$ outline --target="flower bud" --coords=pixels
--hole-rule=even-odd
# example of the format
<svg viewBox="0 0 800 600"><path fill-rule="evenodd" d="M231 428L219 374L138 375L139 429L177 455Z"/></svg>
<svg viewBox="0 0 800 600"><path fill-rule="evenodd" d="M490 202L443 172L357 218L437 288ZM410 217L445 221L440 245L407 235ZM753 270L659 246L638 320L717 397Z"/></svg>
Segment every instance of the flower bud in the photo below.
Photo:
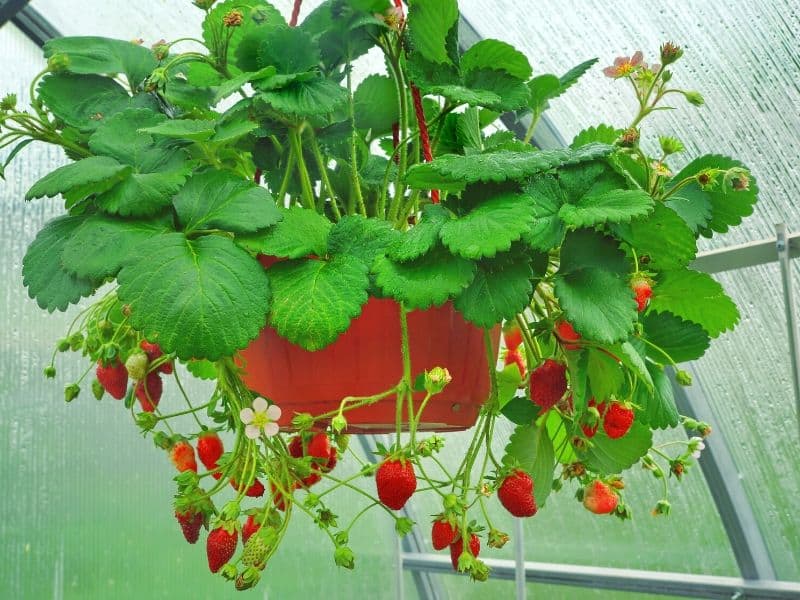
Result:
<svg viewBox="0 0 800 600"><path fill-rule="evenodd" d="M11 111L15 109L17 102L17 98L16 94L12 94L8 94L0 100L0 111Z"/></svg>
<svg viewBox="0 0 800 600"><path fill-rule="evenodd" d="M55 378L56 374L56 370L54 366L53 365L49 365L44 368L43 373L46 378L51 378L49 379Z"/></svg>
<svg viewBox="0 0 800 600"><path fill-rule="evenodd" d="M220 571L220 575L227 580L231 581L237 579L237 570L235 566L229 563L224 565Z"/></svg>
<svg viewBox="0 0 800 600"><path fill-rule="evenodd" d="M452 381L452 377L446 368L438 367L434 367L433 369L425 372L425 377L424 386L426 391L431 394L438 394Z"/></svg>
<svg viewBox="0 0 800 600"><path fill-rule="evenodd" d="M502 548L510 539L508 534L497 529L491 528L488 534L488 543L489 547L496 548Z"/></svg>
<svg viewBox="0 0 800 600"><path fill-rule="evenodd" d="M337 566L343 567L349 569L353 569L355 565L355 556L351 549L346 546L338 546L334 553L334 561Z"/></svg>
<svg viewBox="0 0 800 600"><path fill-rule="evenodd" d="M140 412L136 417L136 422L138 427L144 431L149 431L155 428L157 424L159 419L154 413L148 412Z"/></svg>
<svg viewBox="0 0 800 600"><path fill-rule="evenodd" d="M65 401L69 403L73 400L78 396L80 392L80 388L77 383L73 383L66 386L64 391Z"/></svg>
<svg viewBox="0 0 800 600"><path fill-rule="evenodd" d="M659 136L659 143L662 151L666 156L673 154L682 152L685 149L683 144L676 138L668 136Z"/></svg>
<svg viewBox="0 0 800 600"><path fill-rule="evenodd" d="M105 391L102 385L99 381L95 379L91 385L93 394L97 401L101 400L105 392ZM149 412L145 414L150 414Z"/></svg>
<svg viewBox="0 0 800 600"><path fill-rule="evenodd" d="M58 72L63 71L67 69L70 63L69 56L62 53L58 53L51 56L48 60L47 65L48 69L52 72Z"/></svg>
<svg viewBox="0 0 800 600"><path fill-rule="evenodd" d="M662 499L657 503L652 512L653 516L657 516L662 515L666 516L670 514L671 509L671 505L666 499Z"/></svg>
<svg viewBox="0 0 800 600"><path fill-rule="evenodd" d="M688 386L692 385L692 379L691 375L687 372L682 370L677 370L675 378L678 383L683 386Z"/></svg>
<svg viewBox="0 0 800 600"><path fill-rule="evenodd" d="M169 54L170 47L163 38L157 42L151 46L154 56L157 61L163 61Z"/></svg>
<svg viewBox="0 0 800 600"><path fill-rule="evenodd" d="M194 0L193 4L199 8L204 10L208 10L215 4L216 0Z"/></svg>
<svg viewBox="0 0 800 600"><path fill-rule="evenodd" d="M665 42L660 48L660 55L662 63L666 66L675 62L683 55L683 49L672 42Z"/></svg>
<svg viewBox="0 0 800 600"><path fill-rule="evenodd" d="M695 106L702 106L705 102L703 96L699 92L695 91L687 91L683 92L686 99L689 103Z"/></svg>
<svg viewBox="0 0 800 600"><path fill-rule="evenodd" d="M342 414L338 414L333 418L331 422L331 426L334 432L338 434L346 430L348 424L346 418Z"/></svg>

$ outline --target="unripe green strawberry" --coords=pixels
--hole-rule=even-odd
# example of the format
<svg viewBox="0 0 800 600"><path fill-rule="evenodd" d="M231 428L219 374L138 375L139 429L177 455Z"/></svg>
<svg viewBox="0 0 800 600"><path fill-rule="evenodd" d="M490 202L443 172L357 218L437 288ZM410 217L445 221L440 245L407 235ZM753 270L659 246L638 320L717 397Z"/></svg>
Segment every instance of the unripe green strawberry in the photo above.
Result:
<svg viewBox="0 0 800 600"><path fill-rule="evenodd" d="M134 351L129 356L125 363L125 367L129 376L133 379L139 381L145 378L149 361L146 353L141 351Z"/></svg>
<svg viewBox="0 0 800 600"><path fill-rule="evenodd" d="M266 560L270 547L269 539L271 530L266 527L251 535L245 544L242 556L242 564L246 566L253 566L263 570Z"/></svg>

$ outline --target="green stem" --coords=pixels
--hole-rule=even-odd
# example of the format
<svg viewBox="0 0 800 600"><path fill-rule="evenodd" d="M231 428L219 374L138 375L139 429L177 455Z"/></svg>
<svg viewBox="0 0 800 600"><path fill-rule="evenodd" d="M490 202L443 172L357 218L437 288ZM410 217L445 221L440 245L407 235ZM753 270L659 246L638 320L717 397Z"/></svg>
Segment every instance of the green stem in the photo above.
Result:
<svg viewBox="0 0 800 600"><path fill-rule="evenodd" d="M296 161L299 177L300 175L301 190L304 207L312 210L316 210L313 190L303 153L300 131L296 128L290 128L288 132L291 149Z"/></svg>
<svg viewBox="0 0 800 600"><path fill-rule="evenodd" d="M311 147L312 152L315 158L323 186L330 198L331 209L337 222L342 216L339 208L335 192L328 176L327 169L327 165L321 151L313 129L309 128Z"/></svg>
<svg viewBox="0 0 800 600"><path fill-rule="evenodd" d="M367 213L362 192L358 168L357 143L356 145L357 133L355 122L355 114L354 99L352 87L352 65L348 54L346 65L346 75L348 94L348 106L351 131L350 145L351 171L351 181L353 190L360 213L366 217Z"/></svg>

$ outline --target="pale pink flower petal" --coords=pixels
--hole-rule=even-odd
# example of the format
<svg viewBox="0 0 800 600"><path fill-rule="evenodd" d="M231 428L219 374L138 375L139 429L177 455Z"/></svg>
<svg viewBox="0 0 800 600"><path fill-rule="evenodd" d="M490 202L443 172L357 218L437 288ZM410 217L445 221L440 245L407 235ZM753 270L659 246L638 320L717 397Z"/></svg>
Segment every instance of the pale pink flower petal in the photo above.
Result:
<svg viewBox="0 0 800 600"><path fill-rule="evenodd" d="M253 401L252 406L253 410L256 412L262 413L266 411L268 406L268 403L266 399L259 397Z"/></svg>
<svg viewBox="0 0 800 600"><path fill-rule="evenodd" d="M280 408L276 405L271 405L266 409L266 414L270 421L277 421L280 419L282 412Z"/></svg>
<svg viewBox="0 0 800 600"><path fill-rule="evenodd" d="M246 426L245 431L245 435L250 439L257 439L260 434L260 428L251 424Z"/></svg>
<svg viewBox="0 0 800 600"><path fill-rule="evenodd" d="M267 437L271 437L277 435L279 432L279 426L274 422L268 422L264 427L264 431Z"/></svg>
<svg viewBox="0 0 800 600"><path fill-rule="evenodd" d="M634 66L636 66L643 61L643 54L641 51L637 51L631 58L630 60L630 64Z"/></svg>
<svg viewBox="0 0 800 600"><path fill-rule="evenodd" d="M240 418L243 423L247 425L251 423L255 417L255 413L251 408L247 407L248 408L243 408L240 412Z"/></svg>

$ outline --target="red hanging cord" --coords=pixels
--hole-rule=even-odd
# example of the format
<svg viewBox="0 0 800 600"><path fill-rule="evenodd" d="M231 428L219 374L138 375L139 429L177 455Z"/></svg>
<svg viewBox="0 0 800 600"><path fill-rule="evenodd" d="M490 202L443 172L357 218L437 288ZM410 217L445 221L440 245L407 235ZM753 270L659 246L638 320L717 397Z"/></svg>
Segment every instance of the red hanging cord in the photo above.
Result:
<svg viewBox="0 0 800 600"><path fill-rule="evenodd" d="M255 170L254 177L254 182L259 185L261 184L262 176L262 170L258 168Z"/></svg>
<svg viewBox="0 0 800 600"><path fill-rule="evenodd" d="M410 85L414 107L419 129L421 143L425 162L431 162L433 159L432 152L427 124L425 118L421 94L419 89L412 83ZM440 195L439 190L431 190L431 199L434 204L440 203ZM402 0L394 0L395 7L403 11Z"/></svg>
<svg viewBox="0 0 800 600"><path fill-rule="evenodd" d="M392 124L392 136L393 148L395 151L393 154L393 159L396 164L399 164L400 159L399 155L396 151L398 147L400 142L400 138L399 123L396 122Z"/></svg>
<svg viewBox="0 0 800 600"><path fill-rule="evenodd" d="M296 27L302 3L302 0L295 0L289 23L289 27Z"/></svg>

